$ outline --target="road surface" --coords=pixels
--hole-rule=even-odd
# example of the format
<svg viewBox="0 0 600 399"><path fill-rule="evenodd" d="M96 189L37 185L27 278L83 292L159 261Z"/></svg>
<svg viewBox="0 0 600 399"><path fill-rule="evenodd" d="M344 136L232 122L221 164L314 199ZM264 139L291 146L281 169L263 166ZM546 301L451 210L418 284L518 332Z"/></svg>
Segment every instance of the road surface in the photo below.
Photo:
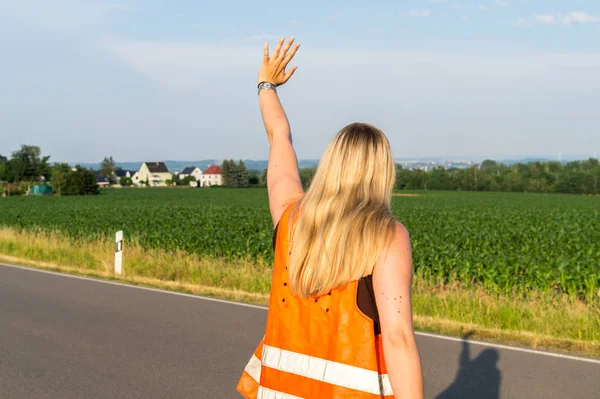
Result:
<svg viewBox="0 0 600 399"><path fill-rule="evenodd" d="M0 264L0 398L239 398L234 388L242 370L264 331L266 311L262 308L209 300L193 296L180 295L8 266ZM427 398L530 398L600 398L600 361L562 357L446 339L442 337L418 335L418 343L423 362Z"/></svg>

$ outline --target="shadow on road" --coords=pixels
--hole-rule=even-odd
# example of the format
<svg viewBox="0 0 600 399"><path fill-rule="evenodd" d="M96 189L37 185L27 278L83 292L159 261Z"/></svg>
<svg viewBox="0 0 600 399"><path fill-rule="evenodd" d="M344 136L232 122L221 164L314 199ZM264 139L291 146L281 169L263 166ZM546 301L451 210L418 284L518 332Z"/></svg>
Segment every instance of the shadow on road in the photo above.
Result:
<svg viewBox="0 0 600 399"><path fill-rule="evenodd" d="M453 383L435 399L497 399L500 397L501 373L497 366L499 355L498 351L494 349L487 349L481 352L475 359L471 359L470 352L470 344L464 340L459 362L459 369ZM466 339L473 333L468 333L462 338Z"/></svg>

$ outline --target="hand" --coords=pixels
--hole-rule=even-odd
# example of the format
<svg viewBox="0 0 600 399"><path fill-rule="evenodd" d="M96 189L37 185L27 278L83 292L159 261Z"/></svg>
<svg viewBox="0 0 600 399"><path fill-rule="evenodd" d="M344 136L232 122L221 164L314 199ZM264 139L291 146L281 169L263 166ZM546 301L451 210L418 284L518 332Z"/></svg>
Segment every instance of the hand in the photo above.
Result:
<svg viewBox="0 0 600 399"><path fill-rule="evenodd" d="M296 65L286 72L285 69L296 53L300 45L296 44L290 53L288 53L295 38L291 38L282 50L282 46L284 42L283 36L279 41L277 47L270 58L269 55L268 43L265 43L264 48L264 58L258 74L258 83L267 82L276 86L280 86L287 82L297 69Z"/></svg>

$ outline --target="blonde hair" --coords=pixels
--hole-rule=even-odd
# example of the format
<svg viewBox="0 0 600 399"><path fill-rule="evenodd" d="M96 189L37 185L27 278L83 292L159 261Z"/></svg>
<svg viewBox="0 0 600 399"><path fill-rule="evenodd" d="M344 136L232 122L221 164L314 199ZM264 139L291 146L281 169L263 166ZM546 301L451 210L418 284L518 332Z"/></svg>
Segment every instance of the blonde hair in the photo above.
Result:
<svg viewBox="0 0 600 399"><path fill-rule="evenodd" d="M390 208L391 196L396 181L396 171L388 139L383 132L370 124L354 123L343 128L331 141L322 157L310 186L305 194L293 207L290 214L290 224L297 217L293 231L289 231L291 249L288 265L288 281L293 294L306 298L325 294L352 281L371 274L381 251L392 239L396 221L391 214Z"/></svg>

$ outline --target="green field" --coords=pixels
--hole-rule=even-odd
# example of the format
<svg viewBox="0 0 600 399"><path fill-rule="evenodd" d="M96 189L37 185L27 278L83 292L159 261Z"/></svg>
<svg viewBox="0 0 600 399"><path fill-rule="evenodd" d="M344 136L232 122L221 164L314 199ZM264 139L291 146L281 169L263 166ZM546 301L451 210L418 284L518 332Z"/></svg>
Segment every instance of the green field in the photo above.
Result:
<svg viewBox="0 0 600 399"><path fill-rule="evenodd" d="M422 192L413 197L395 196L393 200L393 213L408 229L411 235L415 271L428 279L448 283L459 281L466 286L475 283L492 292L512 294L532 291L564 293L588 302L600 302L600 197L517 193ZM0 198L0 224L18 229L31 230L57 231L77 240L94 241L98 239L112 240L117 230L124 230L126 240L136 240L142 247L184 251L201 255L235 260L244 259L259 263L272 262L272 228L265 189L110 189L95 197L26 197Z"/></svg>

